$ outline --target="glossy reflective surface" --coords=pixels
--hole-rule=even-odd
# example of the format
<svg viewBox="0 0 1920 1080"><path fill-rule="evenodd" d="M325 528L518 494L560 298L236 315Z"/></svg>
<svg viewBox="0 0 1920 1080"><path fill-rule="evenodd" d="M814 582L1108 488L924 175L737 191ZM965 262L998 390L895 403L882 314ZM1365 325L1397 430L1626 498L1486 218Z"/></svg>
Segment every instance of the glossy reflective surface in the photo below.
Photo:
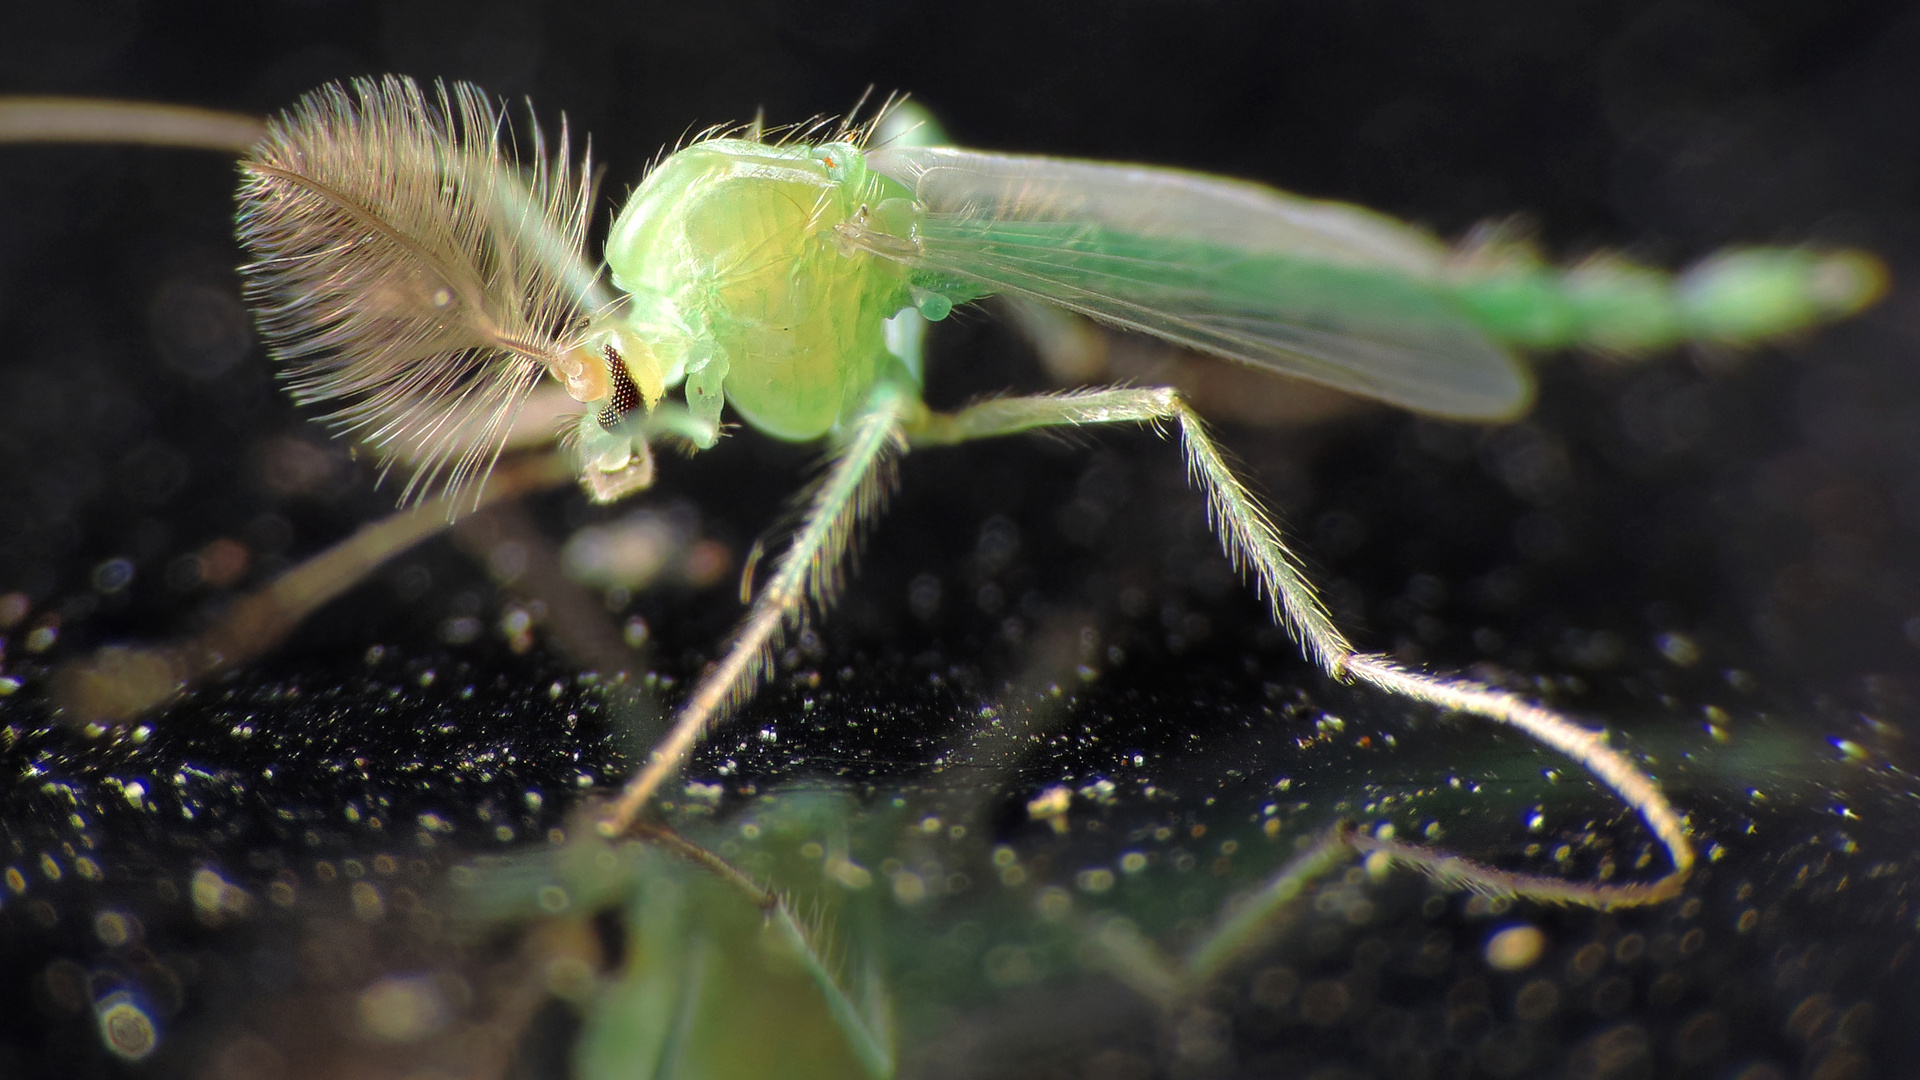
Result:
<svg viewBox="0 0 1920 1080"><path fill-rule="evenodd" d="M1897 291L1869 317L1784 348L1623 364L1579 355L1542 358L1540 408L1516 426L1477 429L1366 409L1299 427L1223 421L1223 435L1292 525L1339 618L1363 644L1522 687L1618 734L1691 816L1707 859L1683 901L1647 912L1572 912L1442 893L1407 875L1325 877L1213 988L1171 1010L1138 991L1096 943L1116 915L1175 953L1312 835L1344 817L1512 866L1632 875L1649 838L1568 764L1515 739L1334 686L1297 658L1217 555L1170 446L1144 433L1012 442L918 455L835 614L786 658L781 679L705 749L668 819L800 899L849 893L832 933L848 953L877 956L895 1000L906 1076L1895 1076L1914 1047L1914 664L1920 653L1920 481L1910 296L1916 25L1885 16L1647 10L1578 22L1528 11L1285 13L1189 7L982 12L561 9L542 16L288 2L190 22L170 9L0 28L13 90L109 93L266 111L326 78L383 70L468 77L593 132L613 196L690 123L840 110L868 83L913 90L971 144L1186 165L1368 204L1456 235L1481 218L1528 212L1561 258L1608 246L1677 264L1730 242L1824 239L1883 252ZM631 954L617 915L590 922L477 922L472 898L499 857L539 858L586 789L624 777L659 700L680 694L735 619L738 567L807 474L808 452L741 434L695 460L664 459L648 518L558 494L400 558L262 662L115 741L57 727L43 705L48 668L108 642L166 637L392 505L348 454L279 398L233 286L229 164L204 155L62 148L0 154L0 594L27 598L5 632L0 841L0 1063L25 1075L557 1075L574 1052L593 981ZM980 315L938 328L930 396L943 403L1046 380L1005 322ZM660 566L653 586L610 597L607 551L640 551ZM787 1045L838 1044L793 991ZM859 889L829 874L828 849L842 833ZM692 930L733 948L724 914ZM548 583L570 557L585 592ZM662 879L706 887L681 863Z"/></svg>

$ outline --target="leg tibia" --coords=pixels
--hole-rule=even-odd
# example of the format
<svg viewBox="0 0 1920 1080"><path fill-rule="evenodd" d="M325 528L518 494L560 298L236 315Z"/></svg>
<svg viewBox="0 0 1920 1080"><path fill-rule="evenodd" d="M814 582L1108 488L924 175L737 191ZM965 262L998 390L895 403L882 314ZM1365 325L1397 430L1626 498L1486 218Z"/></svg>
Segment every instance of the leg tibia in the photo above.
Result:
<svg viewBox="0 0 1920 1080"><path fill-rule="evenodd" d="M1225 458L1199 419L1174 390L1167 388L1115 388L981 402L954 414L932 414L909 434L915 445L941 445L1050 427L1069 427L1118 422L1177 423L1190 474L1206 494L1212 523L1236 569L1251 572L1262 594L1271 602L1276 621L1287 627L1314 661L1339 676L1352 649L1335 627L1281 537L1278 527L1226 464Z"/></svg>
<svg viewBox="0 0 1920 1080"><path fill-rule="evenodd" d="M810 599L823 606L837 589L847 549L861 524L876 515L891 480L889 467L902 442L902 419L911 402L898 392L883 386L863 414L852 423L847 439L809 499L802 524L718 664L705 675L679 713L669 734L653 751L648 763L628 784L600 824L603 835L622 835L654 792L684 763L709 726L751 693L764 674L771 655L787 626L801 617Z"/></svg>

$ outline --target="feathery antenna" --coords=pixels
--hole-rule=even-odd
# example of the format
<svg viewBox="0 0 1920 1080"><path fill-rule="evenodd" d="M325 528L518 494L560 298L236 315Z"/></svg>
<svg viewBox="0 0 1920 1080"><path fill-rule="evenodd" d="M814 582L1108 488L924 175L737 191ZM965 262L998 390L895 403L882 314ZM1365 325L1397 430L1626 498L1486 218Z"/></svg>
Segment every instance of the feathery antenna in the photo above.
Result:
<svg viewBox="0 0 1920 1080"><path fill-rule="evenodd" d="M572 170L564 128L552 159L535 125L536 161L524 169L513 160L503 118L486 96L471 84L436 84L431 94L409 79L389 77L321 88L271 123L266 139L243 162L238 235L256 258L242 273L262 331L297 402L324 406L331 424L380 448L388 459L414 462L401 501L417 503L438 492L477 492L500 452L514 417L544 371L564 377L583 362L575 352L587 321L579 290L595 276L582 255L590 209L590 167Z"/></svg>

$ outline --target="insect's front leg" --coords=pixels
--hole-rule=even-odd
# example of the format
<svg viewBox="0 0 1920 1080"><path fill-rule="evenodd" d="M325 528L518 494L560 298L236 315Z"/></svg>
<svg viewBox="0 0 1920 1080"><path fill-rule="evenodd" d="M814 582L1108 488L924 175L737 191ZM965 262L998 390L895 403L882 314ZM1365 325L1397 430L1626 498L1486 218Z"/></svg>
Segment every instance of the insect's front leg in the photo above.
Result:
<svg viewBox="0 0 1920 1080"><path fill-rule="evenodd" d="M668 735L655 747L646 766L630 781L599 824L603 836L623 835L655 791L683 765L710 725L750 696L766 673L772 655L783 634L802 619L809 603L823 607L839 588L844 558L860 529L876 517L892 484L892 463L905 447L905 426L910 415L925 411L907 387L887 382L875 389L864 410L847 425L846 436L826 472L808 498L803 522L718 664L708 672L681 708Z"/></svg>
<svg viewBox="0 0 1920 1080"><path fill-rule="evenodd" d="M1696 861L1685 824L1653 780L1605 741L1605 736L1518 696L1468 680L1413 671L1385 656L1358 653L1341 634L1285 544L1276 523L1233 472L1202 422L1176 391L1166 388L1115 388L986 401L952 414L932 414L918 420L908 433L913 445L944 445L1038 429L1120 422L1176 425L1191 476L1206 495L1215 531L1234 566L1250 572L1270 603L1275 620L1288 628L1311 659L1337 678L1358 680L1398 695L1509 725L1576 760L1633 809L1666 848L1674 868L1657 881L1641 883L1573 882L1553 877L1508 872L1392 840L1353 836L1352 847L1412 866L1449 884L1543 901L1608 908L1660 902L1677 894Z"/></svg>

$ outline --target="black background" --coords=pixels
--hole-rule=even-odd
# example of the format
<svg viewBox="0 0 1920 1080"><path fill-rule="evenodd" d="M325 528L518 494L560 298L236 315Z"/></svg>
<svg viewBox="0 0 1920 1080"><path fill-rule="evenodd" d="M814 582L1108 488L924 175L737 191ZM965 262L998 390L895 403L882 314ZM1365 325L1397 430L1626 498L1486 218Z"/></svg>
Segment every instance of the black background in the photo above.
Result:
<svg viewBox="0 0 1920 1080"><path fill-rule="evenodd" d="M1371 206L1456 238L1478 221L1519 215L1561 261L1605 249L1679 266L1735 241L1869 247L1893 267L1895 291L1866 319L1737 357L1690 349L1637 364L1574 354L1544 357L1536 412L1507 428L1450 426L1377 409L1306 427L1227 425L1223 436L1290 523L1338 615L1363 647L1509 680L1628 736L1723 855L1692 886L1711 945L1675 1004L1642 985L1624 1013L1563 1015L1507 1058L1464 1036L1389 1054L1361 1019L1243 1038L1242 1073L1893 1076L1915 1051L1913 731L1920 635L1920 382L1913 364L1920 20L1898 5L1104 4L275 3L33 4L0 15L0 89L192 103L264 115L328 79L389 72L470 80L591 136L607 175L601 217L663 147L712 123L842 112L869 87L913 92L964 145L1186 166ZM96 906L151 907L152 934L216 956L243 936L170 920L146 884L221 864L238 880L266 880L313 820L329 852L390 842L335 811L384 804L391 822L625 773L615 724L564 653L447 633L464 616L490 627L507 599L448 541L428 544L322 614L273 659L156 720L146 748L91 741L46 722L45 666L109 641L158 638L194 625L230 593L169 583L168 566L220 537L248 544L251 585L390 508L392 496L282 399L237 307L229 161L189 152L61 147L0 149L0 592L24 592L35 614L6 638L5 664L26 686L0 705L7 726L2 858L36 876L39 854L91 836L110 872L0 895L0 1075L112 1074L114 1066L46 988L54 964L104 965L89 927ZM1034 739L988 818L1017 837L1025 798L1050 782L1104 776L1174 789L1193 811L1292 769L1293 737L1259 732L1258 713L1292 694L1399 738L1401 750L1321 761L1322 825L1340 793L1507 760L1515 790L1470 837L1516 860L1530 781L1561 763L1468 724L1408 724L1407 710L1330 686L1270 630L1211 546L1172 449L1147 435L1103 433L1071 442L1017 440L917 457L837 613L737 728L777 727L793 754L755 756L754 739L723 733L693 772L761 783L817 773L879 783L929 778L961 719L1071 674L1083 626L1099 640L1100 678L1069 697L1072 727L1101 741ZM811 454L744 433L701 459L664 461L658 505L696 508L700 530L740 556L776 523ZM987 314L935 328L929 395L938 405L1045 381L1022 343ZM717 587L670 587L632 602L652 631L651 667L685 684L739 614L729 574ZM188 764L215 778L176 795L197 817L128 814L105 778L173 775ZM1668 913L1537 912L1559 947L1668 925ZM1545 797L1569 836L1589 820L1637 845L1636 824L1577 782ZM532 501L543 536L618 516L567 494ZM512 747L519 766L483 781L441 772L481 747ZM1409 1016L1449 1010L1445 981L1381 993ZM197 1031L234 977L181 992L178 1027ZM1081 1075L1070 1038L1027 1061L1036 1074ZM1729 1032L1704 1058L1682 1029L1707 1011ZM796 719L809 671L839 682L808 721ZM27 655L24 631L55 614L62 632L50 654ZM1452 914L1440 923L1470 953L1489 925ZM834 719L878 712L892 722L828 737ZM148 1068L193 1071L189 1049L171 1045ZM1758 937L1730 929L1748 906L1766 913ZM1691 666L1661 650L1677 633L1699 651ZM447 708L472 710L457 733L435 724ZM483 707L456 703L448 684L474 685ZM561 821L557 797L520 834Z"/></svg>

